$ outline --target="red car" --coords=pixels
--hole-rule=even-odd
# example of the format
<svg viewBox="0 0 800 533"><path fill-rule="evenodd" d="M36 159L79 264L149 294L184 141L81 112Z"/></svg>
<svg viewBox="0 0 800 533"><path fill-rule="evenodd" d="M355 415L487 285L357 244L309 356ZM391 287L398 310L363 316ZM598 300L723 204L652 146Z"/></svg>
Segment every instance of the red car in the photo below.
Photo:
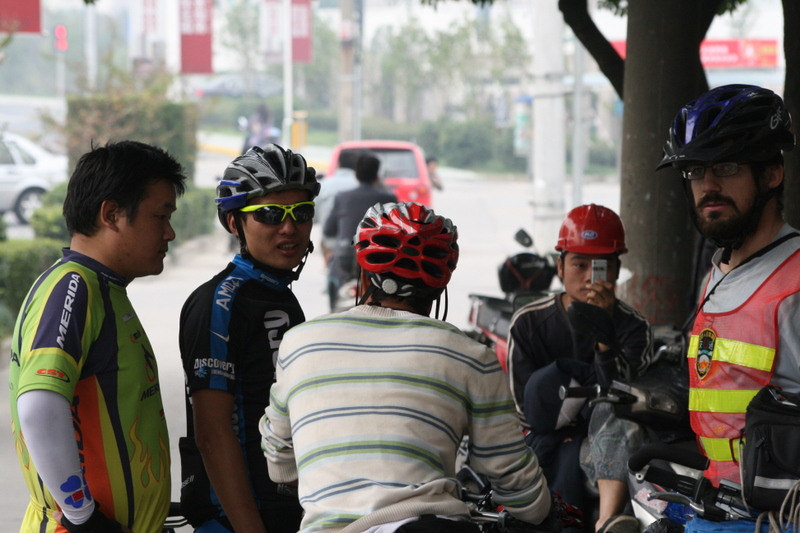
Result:
<svg viewBox="0 0 800 533"><path fill-rule="evenodd" d="M418 145L409 142L386 140L362 140L344 142L334 148L326 174L331 175L336 170L340 152L344 150L367 150L375 154L381 161L380 175L385 186L394 192L400 202L416 202L431 207L432 203L431 191L432 187L425 162L424 153Z"/></svg>

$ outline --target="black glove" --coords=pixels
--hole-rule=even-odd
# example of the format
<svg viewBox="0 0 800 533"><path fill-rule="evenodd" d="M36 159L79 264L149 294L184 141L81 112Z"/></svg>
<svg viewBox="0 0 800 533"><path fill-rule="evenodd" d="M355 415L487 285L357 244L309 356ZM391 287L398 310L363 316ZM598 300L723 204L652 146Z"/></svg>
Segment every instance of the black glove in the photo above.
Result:
<svg viewBox="0 0 800 533"><path fill-rule="evenodd" d="M99 509L99 504L95 501L95 509L87 522L80 524L74 524L68 520L65 514L61 519L61 523L70 533L122 533L122 527L120 523L105 516Z"/></svg>
<svg viewBox="0 0 800 533"><path fill-rule="evenodd" d="M563 527L570 527L583 528L584 525L582 520L583 516L583 512L578 508L563 501L560 494L552 489L550 489L551 499L551 511L549 517L557 522L560 522Z"/></svg>

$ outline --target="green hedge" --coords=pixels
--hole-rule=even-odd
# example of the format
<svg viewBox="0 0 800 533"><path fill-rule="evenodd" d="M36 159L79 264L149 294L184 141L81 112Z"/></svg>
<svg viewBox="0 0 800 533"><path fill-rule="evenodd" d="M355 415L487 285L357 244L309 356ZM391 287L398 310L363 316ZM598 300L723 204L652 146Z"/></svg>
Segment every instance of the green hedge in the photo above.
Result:
<svg viewBox="0 0 800 533"><path fill-rule="evenodd" d="M61 257L61 249L65 243L57 240L47 239L35 239L31 240L13 240L0 242L0 334L5 335L11 333L15 318L24 301L24 299L35 280L48 268Z"/></svg>
<svg viewBox="0 0 800 533"><path fill-rule="evenodd" d="M200 188L190 188L178 202L178 208L172 216L171 222L176 234L176 243L185 242L195 237L212 233L218 223L214 189Z"/></svg>

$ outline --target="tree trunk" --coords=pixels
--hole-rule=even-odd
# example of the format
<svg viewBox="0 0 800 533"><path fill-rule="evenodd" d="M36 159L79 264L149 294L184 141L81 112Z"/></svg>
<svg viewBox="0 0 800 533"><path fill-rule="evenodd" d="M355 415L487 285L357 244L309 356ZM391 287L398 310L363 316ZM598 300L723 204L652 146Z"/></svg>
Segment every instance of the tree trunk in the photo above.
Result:
<svg viewBox="0 0 800 533"><path fill-rule="evenodd" d="M651 323L681 324L686 318L686 302L696 232L690 223L682 181L677 171L670 169L655 172L655 167L660 160L671 122L679 108L707 89L699 54L699 46L707 28L703 10L706 5L695 0L630 0L628 6L628 29L624 92L624 104L621 176L621 216L625 224L629 254L623 258L625 266L633 272L633 276L620 291L620 296L647 316Z"/></svg>
<svg viewBox="0 0 800 533"><path fill-rule="evenodd" d="M797 136L800 122L800 34L797 30L800 24L800 4L795 0L783 0L784 22L784 47L786 70L784 88L784 97L787 108L793 118L792 128ZM785 153L785 181L784 212L787 222L796 228L800 228L800 147Z"/></svg>
<svg viewBox="0 0 800 533"><path fill-rule="evenodd" d="M559 0L558 5L563 15L565 23L570 26L573 32L593 58L603 74L607 77L620 99L623 98L624 73L625 65L624 61L613 47L596 26L588 11L587 0Z"/></svg>

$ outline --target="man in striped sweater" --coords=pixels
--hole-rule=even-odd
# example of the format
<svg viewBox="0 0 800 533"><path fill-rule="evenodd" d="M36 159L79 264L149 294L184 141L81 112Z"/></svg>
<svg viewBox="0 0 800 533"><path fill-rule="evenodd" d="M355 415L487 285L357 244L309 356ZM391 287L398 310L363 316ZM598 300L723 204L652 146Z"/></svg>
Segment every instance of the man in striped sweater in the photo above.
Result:
<svg viewBox="0 0 800 533"><path fill-rule="evenodd" d="M356 254L360 270L361 304L346 312L324 316L295 327L282 339L277 366L277 381L272 387L270 404L260 426L271 479L280 483L299 482L298 493L305 512L301 532L476 531L476 526L464 521L469 516L456 479L456 454L463 437L469 435L470 466L488 476L495 490L495 501L521 520L540 524L551 511L551 497L534 453L525 445L504 373L492 352L447 323L429 316L455 269L458 257L457 232L451 221L418 204L390 203L371 207L360 224L356 236ZM437 515L437 519L418 520L423 515Z"/></svg>

